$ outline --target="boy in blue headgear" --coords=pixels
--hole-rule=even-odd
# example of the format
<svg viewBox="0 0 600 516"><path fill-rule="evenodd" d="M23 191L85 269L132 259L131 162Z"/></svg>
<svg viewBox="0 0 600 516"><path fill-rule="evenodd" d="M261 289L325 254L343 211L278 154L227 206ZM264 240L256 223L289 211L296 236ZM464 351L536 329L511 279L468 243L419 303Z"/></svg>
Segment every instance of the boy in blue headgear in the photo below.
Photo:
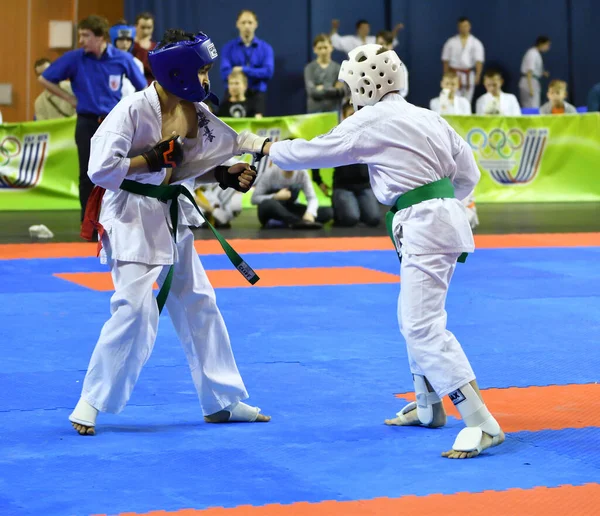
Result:
<svg viewBox="0 0 600 516"><path fill-rule="evenodd" d="M82 235L90 240L97 230L102 248L101 260L110 266L115 292L111 299L111 316L102 329L84 381L81 398L69 419L81 435L94 435L97 412L120 412L126 405L142 368L150 355L156 338L160 311L165 301L176 331L183 345L206 422L217 423L232 421L265 422L271 419L259 413L261 409L241 403L248 395L234 360L225 323L217 307L214 293L194 247L194 237L188 226L199 226L203 221L191 202L178 203L178 195L194 198L181 184L193 180L219 183L223 187L245 192L252 186L257 173L244 162L223 167L224 162L244 152L259 153L266 140L251 134L238 134L213 115L202 101L211 95L208 72L218 56L213 43L205 34L192 35L179 30L168 30L161 44L148 55L156 81L146 89L122 100L106 118L92 139L89 175L96 186L86 212ZM226 243L222 243L229 257L251 284L258 279L254 272ZM162 287L156 299L152 292L155 281Z"/></svg>
<svg viewBox="0 0 600 516"><path fill-rule="evenodd" d="M112 43L116 48L125 52L132 53L136 34L136 30L135 26L129 26L125 20L120 20L110 28L109 33L110 39ZM133 94L136 90L132 83L127 77L123 77L121 93L123 97ZM144 67L142 62L134 56L133 58L134 62L140 71L144 74Z"/></svg>

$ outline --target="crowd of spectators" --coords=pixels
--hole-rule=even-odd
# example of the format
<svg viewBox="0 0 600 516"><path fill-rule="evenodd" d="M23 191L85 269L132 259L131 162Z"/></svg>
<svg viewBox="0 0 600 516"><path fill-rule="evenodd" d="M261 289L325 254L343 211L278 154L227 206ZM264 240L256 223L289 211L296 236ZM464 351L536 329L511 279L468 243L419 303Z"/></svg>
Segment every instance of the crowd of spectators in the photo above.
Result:
<svg viewBox="0 0 600 516"><path fill-rule="evenodd" d="M132 26L120 19L111 27L105 18L93 15L82 20L78 25L79 49L67 52L53 63L42 57L34 63L35 72L44 89L35 102L35 120L45 120L77 115L75 140L78 148L82 215L92 185L87 175L90 139L104 118L120 99L146 87L153 79L147 55L157 44L153 41L154 21L153 13L145 12L137 16ZM567 102L568 88L567 82L555 77L548 86L546 102L542 104L541 79L550 75L544 70L543 54L551 49L551 39L541 35L524 54L520 68L519 98L502 90L503 78L500 71L485 67L485 49L483 43L471 33L471 22L467 17L458 19L457 33L446 41L441 52L442 72L440 95L430 101L429 108L441 114L471 115L475 88L482 82L486 92L475 101L476 115L520 116L522 107L537 110L542 114L574 113L577 109ZM312 170L312 182L308 171L282 171L273 166L267 169L252 194L252 203L257 205L259 222L265 227L319 228L331 219L338 226L353 226L359 223L375 226L381 223L381 210L370 188L367 169L361 165L352 165L334 171L332 186L325 184L319 170ZM239 36L220 48L220 73L227 87L220 106L213 108L219 117L263 117L267 111L269 82L275 73L273 48L268 42L257 37L258 17L252 10L242 10L235 21ZM397 35L405 26L399 22L392 31L381 30L373 37L368 20L358 20L354 34L339 35L339 20L332 20L330 34L318 34L313 41L314 58L304 69L308 113L338 112L342 119L352 114L345 86L337 80L341 65L332 59L333 49L348 53L360 45L373 43L392 49L398 45ZM228 199L204 185L197 193L199 202L217 225L227 226L240 211L238 195ZM600 110L600 83L589 94L589 110ZM313 182L332 200L332 209L319 206ZM400 92L405 98L408 94L408 72L404 66L405 80ZM300 191L305 195L307 205L298 202Z"/></svg>

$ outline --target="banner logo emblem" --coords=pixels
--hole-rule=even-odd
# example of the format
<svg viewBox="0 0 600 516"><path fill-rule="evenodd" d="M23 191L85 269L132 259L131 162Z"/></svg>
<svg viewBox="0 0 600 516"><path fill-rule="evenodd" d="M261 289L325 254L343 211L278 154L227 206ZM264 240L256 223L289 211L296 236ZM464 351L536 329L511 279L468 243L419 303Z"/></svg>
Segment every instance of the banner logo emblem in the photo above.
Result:
<svg viewBox="0 0 600 516"><path fill-rule="evenodd" d="M41 180L46 157L49 138L49 133L26 135L22 143L16 136L6 136L0 143L0 189L27 189L35 187Z"/></svg>
<svg viewBox="0 0 600 516"><path fill-rule="evenodd" d="M503 185L528 184L537 176L549 134L548 128L539 129L535 128L528 129L525 135L519 129L513 128L505 132L500 129L494 129L487 134L482 128L475 128L470 130L466 137L467 142L477 156L479 165L488 172L494 181Z"/></svg>

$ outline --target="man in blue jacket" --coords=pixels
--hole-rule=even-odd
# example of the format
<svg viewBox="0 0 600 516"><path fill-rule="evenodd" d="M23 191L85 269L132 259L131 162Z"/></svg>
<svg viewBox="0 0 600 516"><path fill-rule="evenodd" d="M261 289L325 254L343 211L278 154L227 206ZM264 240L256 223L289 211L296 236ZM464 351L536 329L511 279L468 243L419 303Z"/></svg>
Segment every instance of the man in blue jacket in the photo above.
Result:
<svg viewBox="0 0 600 516"><path fill-rule="evenodd" d="M109 23L105 18L92 14L78 23L78 33L80 48L66 53L50 65L39 77L41 84L53 94L67 101L76 108L77 116L75 139L78 150L79 164L79 193L81 208L81 221L83 219L88 198L94 186L87 175L90 150L90 141L102 121L121 99L122 77L126 76L138 91L144 89L147 85L144 75L135 64L132 55L117 49L108 43ZM59 82L70 79L74 96L59 87Z"/></svg>
<svg viewBox="0 0 600 516"><path fill-rule="evenodd" d="M239 37L225 44L221 53L221 72L222 78L225 84L233 71L241 71L248 77L247 97L256 105L256 113L264 116L266 108L266 95L268 81L272 78L274 71L274 55L272 47L266 42L256 37L255 32L258 26L258 20L256 14L249 10L242 10L238 15L236 25L240 33Z"/></svg>

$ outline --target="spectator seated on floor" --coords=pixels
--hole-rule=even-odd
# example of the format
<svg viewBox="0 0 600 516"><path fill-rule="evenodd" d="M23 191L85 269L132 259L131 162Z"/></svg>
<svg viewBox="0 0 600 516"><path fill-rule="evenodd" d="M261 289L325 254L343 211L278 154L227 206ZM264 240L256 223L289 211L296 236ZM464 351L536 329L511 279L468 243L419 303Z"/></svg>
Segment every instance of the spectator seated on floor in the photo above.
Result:
<svg viewBox="0 0 600 516"><path fill-rule="evenodd" d="M549 83L547 95L548 101L540 107L540 114L544 115L555 114L572 114L577 113L577 109L565 100L567 97L567 82L560 80L553 80Z"/></svg>
<svg viewBox="0 0 600 516"><path fill-rule="evenodd" d="M319 207L318 200L307 170L284 171L273 164L265 170L256 183L252 197L251 203L258 206L258 217L262 227L289 227L295 229L318 229L333 217L333 209L326 207ZM298 202L298 196L301 191L305 194L307 206Z"/></svg>
<svg viewBox="0 0 600 516"><path fill-rule="evenodd" d="M237 70L230 73L227 81L228 89L228 98L220 104L218 111L218 117L249 118L256 116L256 106L254 100L246 97L248 83L246 75L242 72Z"/></svg>
<svg viewBox="0 0 600 516"><path fill-rule="evenodd" d="M363 164L352 164L335 168L333 176L333 192L332 197L334 225L345 227L352 227L361 222L368 226L375 227L379 225L381 220L381 208L371 188L369 177L368 166ZM313 173L313 179L327 195L328 187L321 178L319 170L315 169ZM354 113L353 105L348 102L342 107L342 119L346 119Z"/></svg>
<svg viewBox="0 0 600 516"><path fill-rule="evenodd" d="M194 195L198 205L210 223L217 228L230 228L232 220L241 214L242 208L242 200L243 194L232 189L223 190L217 183L195 185ZM203 227L209 227L204 224Z"/></svg>

